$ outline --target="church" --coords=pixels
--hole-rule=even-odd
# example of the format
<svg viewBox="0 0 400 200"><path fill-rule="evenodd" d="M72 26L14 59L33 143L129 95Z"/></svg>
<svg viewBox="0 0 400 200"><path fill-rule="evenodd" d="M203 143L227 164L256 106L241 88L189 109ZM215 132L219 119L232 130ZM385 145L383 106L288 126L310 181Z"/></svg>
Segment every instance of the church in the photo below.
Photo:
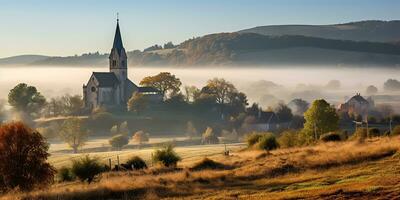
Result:
<svg viewBox="0 0 400 200"><path fill-rule="evenodd" d="M128 100L135 93L140 93L144 95L149 99L153 101L162 101L162 96L158 90L152 87L139 87L132 82L128 77L127 59L127 55L122 41L119 24L119 20L117 18L117 24L113 44L109 58L109 72L93 72L89 80L86 85L83 85L83 95L84 105L86 109L91 110L101 107L112 108L119 108L126 109Z"/></svg>

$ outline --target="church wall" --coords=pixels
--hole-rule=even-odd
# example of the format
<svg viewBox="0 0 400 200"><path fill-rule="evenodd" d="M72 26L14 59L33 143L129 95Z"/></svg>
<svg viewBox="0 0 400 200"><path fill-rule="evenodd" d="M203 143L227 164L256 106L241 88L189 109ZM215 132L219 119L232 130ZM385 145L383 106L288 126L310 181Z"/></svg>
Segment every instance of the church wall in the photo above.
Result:
<svg viewBox="0 0 400 200"><path fill-rule="evenodd" d="M98 106L97 103L98 95L97 82L92 76L87 85L86 86L86 101L85 103L87 106L88 107L94 108ZM92 87L96 89L93 91Z"/></svg>

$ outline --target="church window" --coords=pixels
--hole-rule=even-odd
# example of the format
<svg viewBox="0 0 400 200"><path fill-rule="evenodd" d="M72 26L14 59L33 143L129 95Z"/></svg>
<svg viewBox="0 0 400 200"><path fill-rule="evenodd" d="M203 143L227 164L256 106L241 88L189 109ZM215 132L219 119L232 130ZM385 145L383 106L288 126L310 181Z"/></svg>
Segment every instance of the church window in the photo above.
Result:
<svg viewBox="0 0 400 200"><path fill-rule="evenodd" d="M112 64L115 68L116 64L116 61L114 60L113 59Z"/></svg>
<svg viewBox="0 0 400 200"><path fill-rule="evenodd" d="M91 87L91 91L94 92L96 91L96 88L95 87Z"/></svg>

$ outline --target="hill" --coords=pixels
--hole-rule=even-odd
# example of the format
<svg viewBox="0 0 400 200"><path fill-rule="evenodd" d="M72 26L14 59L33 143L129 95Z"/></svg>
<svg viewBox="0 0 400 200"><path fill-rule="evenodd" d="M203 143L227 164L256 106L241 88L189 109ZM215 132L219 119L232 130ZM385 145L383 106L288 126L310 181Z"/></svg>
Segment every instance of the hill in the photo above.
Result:
<svg viewBox="0 0 400 200"><path fill-rule="evenodd" d="M305 36L332 39L345 40L362 41L385 42L400 41L400 20L392 21L378 21L364 21L347 23L343 24L327 25L283 25L263 26L242 30L238 33L255 33L263 35L277 36L288 35L301 35Z"/></svg>
<svg viewBox="0 0 400 200"><path fill-rule="evenodd" d="M4 58L0 58L0 65L25 65L42 60L43 60L50 57L47 56L39 55L19 55L21 56L16 56Z"/></svg>
<svg viewBox="0 0 400 200"><path fill-rule="evenodd" d="M400 64L400 45L389 43L360 41L338 40L310 37L293 35L275 36L269 36L252 33L220 33L218 34L213 34L185 41L173 50L168 49L168 53L160 53L160 50L147 52L136 51L128 53L131 65L239 65L244 64L253 65L284 64L307 65L312 64L319 65L323 64L328 65L382 65L395 66Z"/></svg>
<svg viewBox="0 0 400 200"><path fill-rule="evenodd" d="M194 151L195 147L181 151L188 153L192 151L192 155L186 157L178 164L178 168L161 168L153 165L149 169L123 172L109 172L102 174L101 180L90 184L78 182L55 183L51 188L24 193L18 193L12 192L2 197L6 199L146 199L396 199L400 194L399 176L400 170L398 164L400 160L400 137L391 138L383 137L369 140L362 142L352 141L333 143L326 143L313 146L274 150L269 152L248 150L233 151L230 156L222 156L222 147L219 154L209 155L209 159L215 160L216 165L207 165L199 161L204 158L204 154L197 155ZM145 152L150 155L150 149L140 150L140 155ZM208 144L207 149L213 146Z"/></svg>

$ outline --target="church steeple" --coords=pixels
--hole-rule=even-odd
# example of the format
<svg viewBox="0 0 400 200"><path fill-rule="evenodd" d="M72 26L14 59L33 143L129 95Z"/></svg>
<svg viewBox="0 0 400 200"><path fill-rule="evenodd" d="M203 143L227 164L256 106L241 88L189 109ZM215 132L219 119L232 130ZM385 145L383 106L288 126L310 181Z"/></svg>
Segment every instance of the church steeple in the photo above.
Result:
<svg viewBox="0 0 400 200"><path fill-rule="evenodd" d="M121 55L121 51L124 49L121 36L119 24L119 20L117 17L117 25L114 38L113 46L112 48L117 50L118 54Z"/></svg>

